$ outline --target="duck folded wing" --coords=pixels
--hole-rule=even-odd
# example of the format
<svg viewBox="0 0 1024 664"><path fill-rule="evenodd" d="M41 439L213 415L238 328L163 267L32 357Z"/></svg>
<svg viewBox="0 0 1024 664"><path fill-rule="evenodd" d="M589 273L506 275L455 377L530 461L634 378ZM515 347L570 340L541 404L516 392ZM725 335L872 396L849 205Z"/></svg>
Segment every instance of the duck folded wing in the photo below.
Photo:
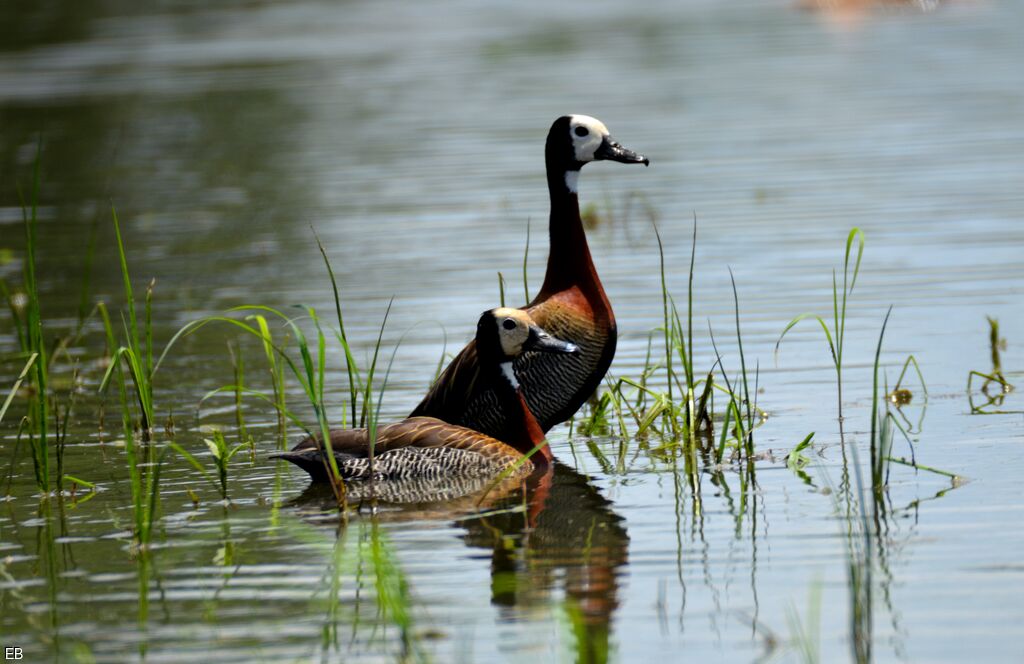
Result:
<svg viewBox="0 0 1024 664"><path fill-rule="evenodd" d="M409 417L414 418L424 416L434 417L452 424L480 429L472 426L474 417L467 417L467 412L473 405L480 379L480 370L475 340L471 340L450 363L434 383L427 394Z"/></svg>
<svg viewBox="0 0 1024 664"><path fill-rule="evenodd" d="M496 474L513 465L522 458L522 454L503 442L467 428L454 426L433 418L415 417L398 423L382 426L378 430L371 472L368 429L334 430L330 432L331 447L343 479L390 479L414 477L442 477L454 474L471 476ZM327 480L327 470L318 439L309 436L288 452L275 454L270 458L282 458L302 468L315 480ZM525 471L532 471L534 465L527 463L522 465Z"/></svg>

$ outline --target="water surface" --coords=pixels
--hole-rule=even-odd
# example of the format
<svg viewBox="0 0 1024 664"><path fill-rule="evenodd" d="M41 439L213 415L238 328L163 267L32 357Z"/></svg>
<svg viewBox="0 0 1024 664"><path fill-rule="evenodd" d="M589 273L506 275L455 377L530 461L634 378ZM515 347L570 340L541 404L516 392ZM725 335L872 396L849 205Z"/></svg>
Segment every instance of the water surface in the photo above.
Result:
<svg viewBox="0 0 1024 664"><path fill-rule="evenodd" d="M420 400L445 346L452 353L469 337L479 312L497 304L499 270L511 304L524 301L520 262L530 226L530 293L539 286L546 254L543 137L552 119L569 111L599 116L622 143L651 157L651 168L588 165L580 193L605 218L588 236L622 334L612 374L638 376L662 305L652 213L663 236L669 288L684 301L693 219L699 220L694 312L700 368L711 368L710 323L731 373L738 369L728 267L736 278L747 361L760 364L758 404L771 415L757 433L756 487L744 494L736 467L700 473L699 493L688 486L679 466L630 444L622 464L602 465L584 437L557 427L550 437L559 460L544 510L531 517L514 491L482 516L462 504L357 515L344 530L297 471L265 460L276 444L273 412L255 400L244 411L257 441L256 461L239 454L231 469L231 507L183 460L167 465L157 546L149 557L134 557L125 538L132 516L115 404L100 405L102 330L93 318L79 349L82 377L65 466L101 488L88 502L39 502L25 445L13 456L21 399L2 424L5 502L0 510L2 644L22 646L31 658L164 661L193 656L225 660L395 659L403 650L395 627L378 621L365 547L383 532L412 589L417 648L436 661L595 660L606 642L615 660L799 658L787 612L819 618L822 660L851 658L846 528L829 485L840 485L854 448L867 458L873 350L886 308L895 305L882 358L891 384L907 354L915 355L928 382L907 408L919 461L969 478L957 489L944 477L894 466L874 583L873 654L880 661L1010 661L1020 656L1022 512L1016 478L1024 468L1024 401L1014 392L998 407L1016 414L972 415L965 388L969 370L992 370L986 315L998 318L1008 343L1000 359L1012 382L1022 382L1024 325L1024 79L1019 2L942 3L933 12L886 4L852 21L778 2L510 5L387 3L229 3L214 10L194 3L19 3L4 11L0 77L0 277L17 282L22 248L17 182L27 191L38 138L43 136L39 258L44 312L53 336L74 326L89 228L99 223L90 299L122 303L108 207L117 204L138 289L156 278L155 338L162 345L186 322L248 302L332 312L333 299L310 228L315 226L332 258L357 356L368 357L390 297L395 298L384 340L396 353L381 416L400 419ZM235 430L231 400L198 401L231 378L227 329L210 329L178 344L156 377L158 411L174 413L178 442L198 454L206 426ZM805 322L773 353L780 330L798 312L831 312L831 275L850 227L863 228L868 246L848 317L844 407L847 455L839 444L833 371L821 331ZM10 385L22 367L7 315L0 321L1 385ZM809 486L785 466L784 455L813 430ZM251 382L264 387L259 349L242 341ZM622 441L605 435L592 444L614 461ZM331 413L340 418L345 393L335 389ZM342 386L341 357L334 355L332 377ZM574 636L572 612L577 610L584 638Z"/></svg>

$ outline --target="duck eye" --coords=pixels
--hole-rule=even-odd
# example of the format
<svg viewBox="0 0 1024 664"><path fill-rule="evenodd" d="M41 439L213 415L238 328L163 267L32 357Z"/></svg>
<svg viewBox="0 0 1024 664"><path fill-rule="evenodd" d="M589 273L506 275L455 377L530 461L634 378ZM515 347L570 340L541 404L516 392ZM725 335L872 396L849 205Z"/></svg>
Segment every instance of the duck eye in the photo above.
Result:
<svg viewBox="0 0 1024 664"><path fill-rule="evenodd" d="M579 137L585 137L589 134L589 130L584 126L577 126L574 130L575 135Z"/></svg>
<svg viewBox="0 0 1024 664"><path fill-rule="evenodd" d="M515 329L517 325L515 321L511 318L507 318L503 321L502 325L505 330L511 330Z"/></svg>

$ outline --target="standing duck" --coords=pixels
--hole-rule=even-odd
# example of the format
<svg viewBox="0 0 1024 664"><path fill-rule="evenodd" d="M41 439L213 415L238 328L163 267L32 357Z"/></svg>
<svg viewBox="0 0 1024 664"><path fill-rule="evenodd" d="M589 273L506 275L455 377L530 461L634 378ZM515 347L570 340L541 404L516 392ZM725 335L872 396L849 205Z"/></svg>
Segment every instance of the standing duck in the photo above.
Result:
<svg viewBox="0 0 1024 664"><path fill-rule="evenodd" d="M571 417L600 384L613 358L617 342L615 317L592 261L580 214L577 185L580 169L591 161L607 160L648 165L649 159L625 148L611 138L605 125L591 116L571 115L556 119L549 132L544 150L551 207L549 226L550 248L544 283L534 300L524 308L533 320L552 335L574 343L580 351L569 358L554 358L530 351L517 357L512 365L527 404L544 432ZM410 416L431 416L502 439L515 424L516 412L503 407L504 403L488 382L477 379L482 370L478 341L471 341L454 359Z"/></svg>
<svg viewBox="0 0 1024 664"><path fill-rule="evenodd" d="M503 437L499 439L462 426L451 424L432 417L414 416L399 422L378 427L371 469L369 437L367 428L330 430L330 442L343 480L375 479L382 480L440 480L452 477L491 477L518 463L536 447L536 453L520 467L520 473L528 475L536 469L546 468L553 457L540 427L528 408L512 367L513 360L525 352L558 353L571 357L579 351L574 344L553 338L536 324L526 312L518 309L500 308L483 313L478 323L475 344L481 386L496 397L507 415ZM270 456L292 462L307 471L314 480L325 481L328 477L319 439L311 436L298 443L291 451Z"/></svg>

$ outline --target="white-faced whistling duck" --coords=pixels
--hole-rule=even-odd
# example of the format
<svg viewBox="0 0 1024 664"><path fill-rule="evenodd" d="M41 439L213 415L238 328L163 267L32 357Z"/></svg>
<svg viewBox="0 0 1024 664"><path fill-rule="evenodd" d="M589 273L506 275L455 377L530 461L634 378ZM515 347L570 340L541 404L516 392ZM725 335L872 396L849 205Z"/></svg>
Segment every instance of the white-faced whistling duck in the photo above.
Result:
<svg viewBox="0 0 1024 664"><path fill-rule="evenodd" d="M551 207L549 226L550 246L546 275L541 290L525 309L535 322L551 334L579 346L579 353L567 358L556 358L529 351L516 359L513 367L528 405L544 432L572 416L599 385L613 359L617 340L615 317L592 261L580 214L577 185L580 169L588 162L602 160L649 164L648 158L624 148L611 137L605 125L595 118L582 115L568 115L555 120L549 132L544 150ZM503 439L517 413L504 408L501 400L488 383L477 381L480 359L474 340L469 343L446 369L410 416L431 416Z"/></svg>
<svg viewBox="0 0 1024 664"><path fill-rule="evenodd" d="M432 417L411 417L400 422L378 427L372 470L373 478L383 480L403 480L411 478L443 479L455 476L494 476L520 461L524 455L537 448L533 456L519 467L522 475L547 467L553 457L540 427L527 406L512 367L513 360L526 351L561 354L567 359L579 352L574 344L553 338L535 323L527 313L517 309L499 308L484 313L479 320L475 339L479 373L476 379L494 394L508 414L503 437L498 439L468 428L451 424ZM371 474L369 436L366 428L330 430L330 441L342 478L346 480L370 479ZM288 452L270 456L287 460L306 470L314 480L325 481L328 476L319 438L307 437Z"/></svg>

